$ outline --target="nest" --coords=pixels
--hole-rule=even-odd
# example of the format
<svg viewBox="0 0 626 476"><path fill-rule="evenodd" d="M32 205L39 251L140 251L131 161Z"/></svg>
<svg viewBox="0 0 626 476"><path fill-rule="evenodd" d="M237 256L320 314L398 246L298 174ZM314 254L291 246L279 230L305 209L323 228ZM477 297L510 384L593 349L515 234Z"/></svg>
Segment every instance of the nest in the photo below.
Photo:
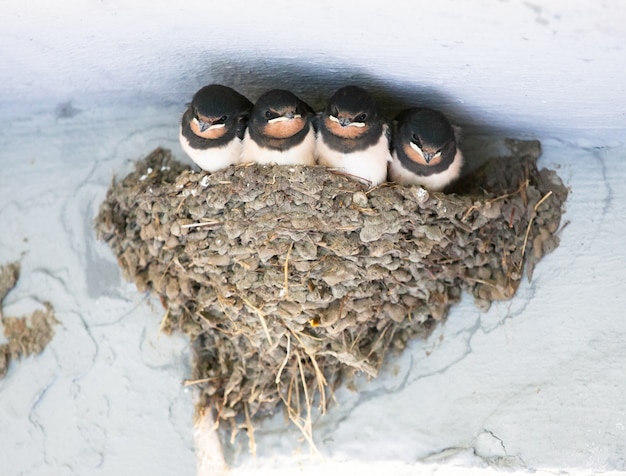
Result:
<svg viewBox="0 0 626 476"><path fill-rule="evenodd" d="M5 377L11 361L42 352L54 336L54 326L58 324L51 303L44 302L44 309L37 309L31 315L22 317L10 317L4 315L3 301L6 296L15 286L19 277L20 265L16 262L0 266L0 322L7 342L0 344L0 379Z"/></svg>
<svg viewBox="0 0 626 476"><path fill-rule="evenodd" d="M509 142L513 156L491 161L468 178L456 194L430 193L421 188L386 184L370 190L363 183L322 167L254 165L231 167L213 174L193 172L174 160L168 150L158 149L137 164L136 171L111 187L96 219L97 234L112 248L127 279L132 280L140 291L149 291L159 297L167 310L161 326L167 331L183 330L193 342L194 360L190 383L199 389L198 408L213 408L218 422L230 422L234 433L242 427L252 431L252 418L272 413L282 404L289 417L312 443L310 411L316 406L325 411L333 389L342 378L357 371L375 377L389 351L401 351L410 339L427 335L465 291L484 309L493 301L512 298L518 288L525 265L529 278L538 259L558 245L557 232L567 191L554 172L536 169L539 142Z"/></svg>

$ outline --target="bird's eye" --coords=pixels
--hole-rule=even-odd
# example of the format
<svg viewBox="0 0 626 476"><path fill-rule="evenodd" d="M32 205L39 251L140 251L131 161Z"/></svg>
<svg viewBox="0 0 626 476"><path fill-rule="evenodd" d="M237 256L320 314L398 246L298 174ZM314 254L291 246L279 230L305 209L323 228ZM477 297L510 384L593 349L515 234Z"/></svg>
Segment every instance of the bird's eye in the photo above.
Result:
<svg viewBox="0 0 626 476"><path fill-rule="evenodd" d="M417 134L414 133L412 136L412 140L417 146L421 148L422 145L420 140Z"/></svg>
<svg viewBox="0 0 626 476"><path fill-rule="evenodd" d="M355 122L364 122L367 118L367 114L365 113L361 113L355 117Z"/></svg>
<svg viewBox="0 0 626 476"><path fill-rule="evenodd" d="M228 117L227 115L224 115L220 117L219 122L224 123L227 121Z"/></svg>
<svg viewBox="0 0 626 476"><path fill-rule="evenodd" d="M271 110L266 110L264 116L265 114L265 118L269 121L273 119L277 118L281 116L281 114Z"/></svg>

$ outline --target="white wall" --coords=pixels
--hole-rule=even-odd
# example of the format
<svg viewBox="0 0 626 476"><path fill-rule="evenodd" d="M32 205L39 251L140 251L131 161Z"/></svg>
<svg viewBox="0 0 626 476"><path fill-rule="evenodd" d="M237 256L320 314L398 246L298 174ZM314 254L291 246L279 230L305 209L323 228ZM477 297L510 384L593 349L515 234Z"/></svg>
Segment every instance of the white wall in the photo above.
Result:
<svg viewBox="0 0 626 476"><path fill-rule="evenodd" d="M77 107L138 99L140 104L172 102L184 104L202 84L219 80L240 89L254 100L263 89L276 86L292 88L317 106L338 86L352 81L374 89L391 113L402 103L425 103L443 109L470 131L559 138L594 145L623 143L626 130L626 27L626 3L616 0L556 0L542 4L518 0L494 0L388 1L374 8L365 2L325 0L298 2L291 0L261 2L253 0L227 1L188 0L184 1L61 0L54 2L13 2L4 6L0 23L0 105L5 108L35 101L42 106L71 100Z"/></svg>
<svg viewBox="0 0 626 476"><path fill-rule="evenodd" d="M256 433L262 463L270 466L278 456L286 460L283 473L270 468L266 474L292 474L295 466L305 474L354 474L354 463L380 468L379 474L416 474L426 464L452 460L448 474L437 466L431 472L456 475L455 456L474 465L562 471L626 469L626 322L622 317L626 304L624 276L626 221L626 91L626 1L554 0L541 7L533 2L472 0L388 1L374 11L361 2L320 0L315 2L241 0L234 9L228 1L4 0L0 16L0 263L21 259L23 277L9 296L7 315L20 315L23 303L51 301L62 324L46 352L16 364L0 383L0 448L0 473L34 476L53 474L194 474L190 401L179 382L188 375L186 342L159 335L160 304L147 302L120 275L111 251L93 235L92 220L114 174L121 178L132 169L132 162L159 145L176 149L179 114L197 87L214 80L230 84L255 99L265 87L290 87L318 106L337 87L351 81L374 89L390 110L415 100L443 109L471 131L538 136L545 146L541 164L557 170L571 189L560 247L538 265L532 283L523 282L517 296L483 314L466 298L428 342L417 341L374 382L362 384L357 394L342 388L336 405L316 429L322 454L347 463L334 473L288 458L301 450L298 432L280 420ZM248 454L242 442L238 463Z"/></svg>

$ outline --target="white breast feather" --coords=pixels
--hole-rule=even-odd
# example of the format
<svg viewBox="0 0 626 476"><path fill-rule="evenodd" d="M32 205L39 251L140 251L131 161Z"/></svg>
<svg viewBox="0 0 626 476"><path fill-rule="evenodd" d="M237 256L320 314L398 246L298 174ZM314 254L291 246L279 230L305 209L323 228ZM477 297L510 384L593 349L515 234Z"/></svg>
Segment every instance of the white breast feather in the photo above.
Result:
<svg viewBox="0 0 626 476"><path fill-rule="evenodd" d="M261 147L251 139L249 131L247 129L244 137L241 158L242 163L276 164L281 165L315 165L315 159L314 153L315 149L315 132L311 128L303 141L299 144L286 151L282 151Z"/></svg>
<svg viewBox="0 0 626 476"><path fill-rule="evenodd" d="M187 138L182 133L182 127L179 136L181 146L185 153L202 169L206 171L213 172L228 167L229 165L238 164L240 159L242 144L240 139L236 137L233 140L221 147L213 147L206 149L195 149L191 147Z"/></svg>
<svg viewBox="0 0 626 476"><path fill-rule="evenodd" d="M451 165L445 170L439 173L426 176L420 176L404 168L398 157L394 150L392 161L389 168L389 176L390 180L402 185L419 185L431 191L440 191L460 176L463 160L462 152L457 147L457 152Z"/></svg>
<svg viewBox="0 0 626 476"><path fill-rule="evenodd" d="M321 165L338 169L346 173L366 180L371 182L371 186L376 186L386 181L388 164L391 160L391 156L389 150L389 143L384 132L378 142L374 145L364 150L345 153L332 149L325 143L321 134L318 135L316 151L318 162Z"/></svg>

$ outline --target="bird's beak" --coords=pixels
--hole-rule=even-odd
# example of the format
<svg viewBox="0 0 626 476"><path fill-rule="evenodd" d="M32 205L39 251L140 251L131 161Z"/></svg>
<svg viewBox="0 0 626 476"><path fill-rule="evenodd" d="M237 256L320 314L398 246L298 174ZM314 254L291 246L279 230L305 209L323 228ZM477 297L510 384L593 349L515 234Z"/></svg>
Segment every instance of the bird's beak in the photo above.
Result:
<svg viewBox="0 0 626 476"><path fill-rule="evenodd" d="M302 118L301 114L297 114L292 112L289 112L281 116L276 117L272 119L268 120L268 124L274 123L277 122L282 122L294 119Z"/></svg>
<svg viewBox="0 0 626 476"><path fill-rule="evenodd" d="M423 158L426 164L428 164L433 160L437 159L441 155L441 151L439 151L435 153L429 152L424 150L411 140L410 144L411 148L421 155Z"/></svg>
<svg viewBox="0 0 626 476"><path fill-rule="evenodd" d="M226 127L226 123L212 124L210 122L196 121L198 122L198 126L201 132L206 132L204 131L211 130L220 129Z"/></svg>
<svg viewBox="0 0 626 476"><path fill-rule="evenodd" d="M346 117L339 117L339 118L333 115L329 115L329 119L334 122L338 123L342 127L364 127L365 125L364 123L356 122L354 122L350 119Z"/></svg>
<svg viewBox="0 0 626 476"><path fill-rule="evenodd" d="M339 117L339 118L331 114L331 115L328 116L331 121L340 124L340 126L345 127L350 126L351 122L348 118L344 117Z"/></svg>
<svg viewBox="0 0 626 476"><path fill-rule="evenodd" d="M339 123L342 127L346 127L351 125L352 123L353 122L349 119L345 117L340 117L339 119Z"/></svg>
<svg viewBox="0 0 626 476"><path fill-rule="evenodd" d="M422 155L427 165L428 164L433 160L434 160L440 156L441 154L441 152L432 153L430 152L422 151Z"/></svg>

